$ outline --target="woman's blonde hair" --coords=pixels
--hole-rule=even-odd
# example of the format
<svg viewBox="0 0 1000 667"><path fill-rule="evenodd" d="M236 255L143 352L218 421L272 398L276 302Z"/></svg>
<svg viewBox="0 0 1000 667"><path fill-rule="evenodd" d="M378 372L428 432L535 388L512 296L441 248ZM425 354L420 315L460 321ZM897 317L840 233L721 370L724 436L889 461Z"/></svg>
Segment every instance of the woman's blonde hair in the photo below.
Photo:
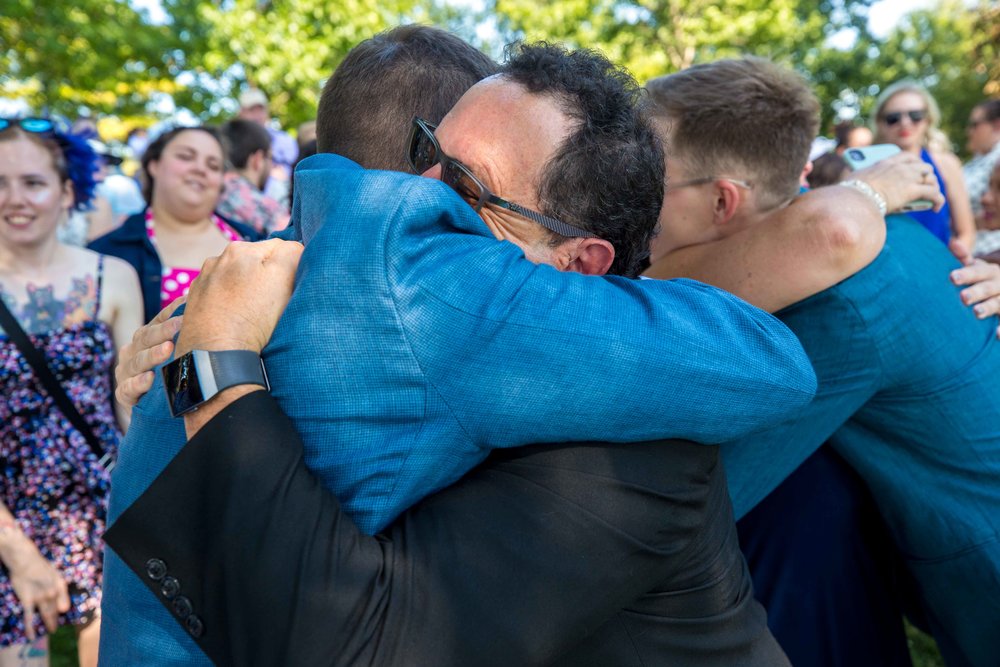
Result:
<svg viewBox="0 0 1000 667"><path fill-rule="evenodd" d="M926 87L911 79L905 79L896 82L882 90L876 101L871 123L871 128L875 136L875 143L883 143L886 139L881 133L878 121L882 118L884 105L894 96L903 92L911 92L917 94L923 99L926 108L928 125L922 144L932 152L952 152L952 144L948 137L939 127L941 116L940 109L936 101Z"/></svg>

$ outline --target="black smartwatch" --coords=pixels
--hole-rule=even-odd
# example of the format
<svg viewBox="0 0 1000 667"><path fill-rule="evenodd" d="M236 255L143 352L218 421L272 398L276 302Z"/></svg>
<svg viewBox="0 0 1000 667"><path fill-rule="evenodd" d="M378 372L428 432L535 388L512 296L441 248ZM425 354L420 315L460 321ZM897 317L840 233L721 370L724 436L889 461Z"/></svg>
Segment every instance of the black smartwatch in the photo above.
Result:
<svg viewBox="0 0 1000 667"><path fill-rule="evenodd" d="M223 390L240 384L255 384L270 389L262 359L257 353L247 350L207 351L202 350L192 350L162 367L161 371L171 413L176 418L194 410Z"/></svg>

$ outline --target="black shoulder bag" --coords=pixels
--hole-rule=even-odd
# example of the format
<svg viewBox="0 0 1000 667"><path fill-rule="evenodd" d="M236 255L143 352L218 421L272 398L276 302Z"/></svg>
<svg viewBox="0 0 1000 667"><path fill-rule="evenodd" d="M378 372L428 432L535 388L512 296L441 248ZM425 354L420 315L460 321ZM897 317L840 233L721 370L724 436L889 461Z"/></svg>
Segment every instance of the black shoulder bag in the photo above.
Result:
<svg viewBox="0 0 1000 667"><path fill-rule="evenodd" d="M26 333L0 297L0 325L19 349L24 358L32 368L36 376L56 405L77 431L82 434L104 470L110 473L114 466L114 461L110 453L103 448L93 431L66 393L64 388L51 371L42 352L35 347Z"/></svg>

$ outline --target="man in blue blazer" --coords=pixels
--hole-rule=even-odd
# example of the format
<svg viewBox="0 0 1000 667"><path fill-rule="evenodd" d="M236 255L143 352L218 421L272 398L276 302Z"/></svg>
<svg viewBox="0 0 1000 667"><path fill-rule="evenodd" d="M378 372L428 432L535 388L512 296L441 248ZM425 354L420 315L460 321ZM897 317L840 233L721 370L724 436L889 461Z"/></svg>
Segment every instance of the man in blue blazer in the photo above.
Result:
<svg viewBox="0 0 1000 667"><path fill-rule="evenodd" d="M367 530L375 530L416 499L456 479L494 448L547 440L602 438L626 441L680 435L710 442L773 424L811 397L811 374L791 336L769 316L728 295L696 283L644 283L624 278L605 279L557 271L546 264L583 273L635 275L648 249L662 194L662 155L654 136L633 108L635 89L602 58L541 47L523 49L499 78L476 86L438 128L416 122L410 148L411 160L442 181L359 170L347 160L323 154L302 165L297 176L295 208L296 227L307 242L295 295L265 355L280 402L303 429L310 463ZM157 624L158 598L126 588L137 583L109 553L104 642L109 660L195 661L200 657L186 633L199 638L205 630L195 595L179 594L180 581L154 562L138 572L183 622L184 631L169 618L160 632L135 632L142 616ZM163 388L155 387L133 413L133 428L120 459L112 516L131 503L183 444L183 435L168 443L180 422L164 416ZM740 577L728 531L718 531L715 555L729 554L724 571ZM328 350L315 382L303 375ZM650 369L672 386L644 384ZM737 586L723 599L746 604ZM329 308L329 317L317 320L316 308ZM725 514L712 517L712 524L727 524Z"/></svg>

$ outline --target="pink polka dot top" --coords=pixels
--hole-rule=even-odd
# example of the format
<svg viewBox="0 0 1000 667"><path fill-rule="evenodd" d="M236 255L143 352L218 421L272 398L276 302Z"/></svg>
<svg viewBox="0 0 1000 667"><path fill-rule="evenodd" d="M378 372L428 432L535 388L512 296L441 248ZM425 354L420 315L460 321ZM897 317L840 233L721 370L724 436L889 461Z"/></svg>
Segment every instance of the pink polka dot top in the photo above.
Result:
<svg viewBox="0 0 1000 667"><path fill-rule="evenodd" d="M162 270L161 291L161 309L178 297L188 294L190 285L200 272L199 268L168 267L164 265ZM217 215L213 214L212 221L226 239L230 242L242 240L240 235ZM156 247L155 228L151 211L147 211L145 218L146 234L152 244Z"/></svg>

